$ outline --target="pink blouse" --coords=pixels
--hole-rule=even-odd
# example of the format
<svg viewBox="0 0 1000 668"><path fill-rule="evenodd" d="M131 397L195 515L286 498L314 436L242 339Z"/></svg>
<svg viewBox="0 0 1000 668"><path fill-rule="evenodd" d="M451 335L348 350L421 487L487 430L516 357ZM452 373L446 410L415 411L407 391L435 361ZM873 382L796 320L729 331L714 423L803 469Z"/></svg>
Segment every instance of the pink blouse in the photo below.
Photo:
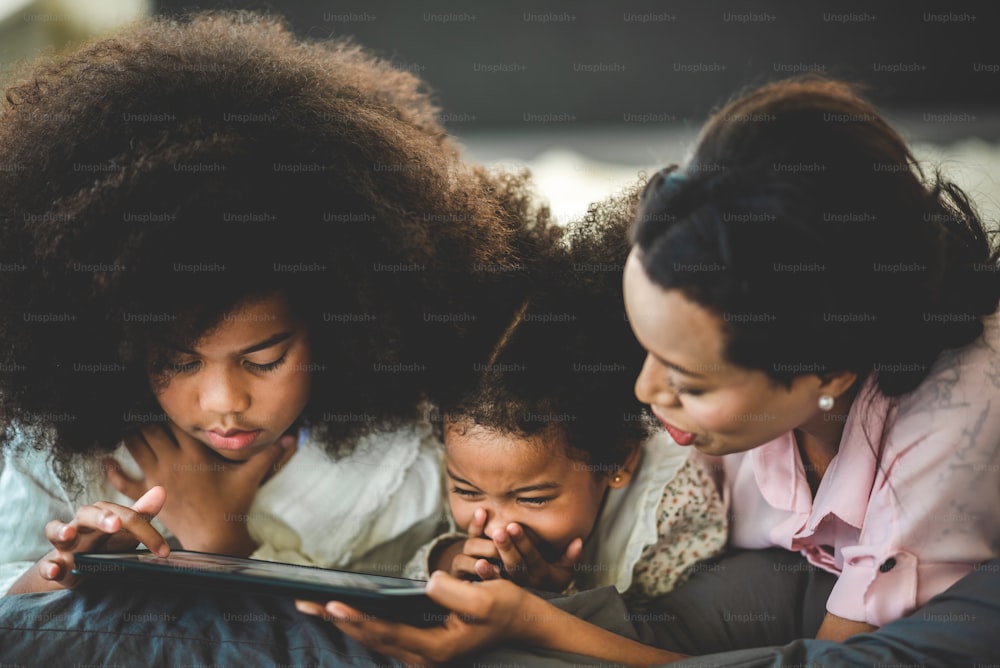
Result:
<svg viewBox="0 0 1000 668"><path fill-rule="evenodd" d="M826 472L813 499L793 435L789 433L751 451L721 457L731 517L730 544L744 548L780 547L801 552L811 564L840 576L827 602L828 613L879 627L908 614L973 570L978 564L1000 556L1000 341L997 318L989 317L984 336L964 348L943 353L918 389L898 399L898 406L887 422L891 401L874 390L872 378L865 383L847 417L840 448ZM884 439L880 461L875 454Z"/></svg>

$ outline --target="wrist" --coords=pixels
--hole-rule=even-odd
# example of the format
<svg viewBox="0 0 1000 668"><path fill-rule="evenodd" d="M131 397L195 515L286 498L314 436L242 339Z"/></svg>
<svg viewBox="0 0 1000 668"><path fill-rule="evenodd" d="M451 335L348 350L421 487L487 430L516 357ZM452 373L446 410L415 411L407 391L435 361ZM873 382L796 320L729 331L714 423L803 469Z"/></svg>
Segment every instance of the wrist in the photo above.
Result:
<svg viewBox="0 0 1000 668"><path fill-rule="evenodd" d="M517 588L522 599L514 608L518 617L515 623L514 634L515 638L526 645L551 649L557 649L560 644L560 620L562 616L568 614L552 605L545 600L519 587Z"/></svg>
<svg viewBox="0 0 1000 668"><path fill-rule="evenodd" d="M42 578L40 571L43 561L47 559L47 555L24 571L21 576L17 579L7 592L6 595L14 595L38 592L52 591L65 588L57 582Z"/></svg>
<svg viewBox="0 0 1000 668"><path fill-rule="evenodd" d="M461 553L464 539L457 537L451 540L444 540L440 542L433 548L428 556L427 561L428 574L438 570L450 572L452 562L457 555Z"/></svg>

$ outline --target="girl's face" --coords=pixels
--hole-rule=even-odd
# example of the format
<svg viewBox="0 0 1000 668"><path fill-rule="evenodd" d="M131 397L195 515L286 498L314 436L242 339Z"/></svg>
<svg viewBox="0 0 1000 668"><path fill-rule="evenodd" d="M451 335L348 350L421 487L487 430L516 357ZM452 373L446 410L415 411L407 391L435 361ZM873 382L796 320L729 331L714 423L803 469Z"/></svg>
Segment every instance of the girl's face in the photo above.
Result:
<svg viewBox="0 0 1000 668"><path fill-rule="evenodd" d="M723 318L689 300L678 290L664 289L650 281L634 250L627 260L624 275L624 293L627 313L635 335L648 354L636 383L636 394L652 411L680 445L692 445L707 454L720 455L750 450L793 430L823 420L817 401L824 390L822 379L814 375L795 376L789 388L775 382L762 371L733 366L724 361Z"/></svg>
<svg viewBox="0 0 1000 668"><path fill-rule="evenodd" d="M527 438L501 433L476 424L446 422L444 434L450 505L456 523L462 531L470 527L475 509L482 508L488 513L483 536L492 538L496 530L518 522L545 558L553 560L564 553L570 542L578 537L585 540L592 530L610 479L603 472L595 472L584 462L567 457L564 439L547 433Z"/></svg>
<svg viewBox="0 0 1000 668"><path fill-rule="evenodd" d="M166 386L154 386L160 406L179 428L226 459L244 461L276 442L293 424L305 408L310 394L310 346L305 328L295 319L283 294L275 294L240 306L225 315L218 326L196 343L193 350L175 350L172 374Z"/></svg>

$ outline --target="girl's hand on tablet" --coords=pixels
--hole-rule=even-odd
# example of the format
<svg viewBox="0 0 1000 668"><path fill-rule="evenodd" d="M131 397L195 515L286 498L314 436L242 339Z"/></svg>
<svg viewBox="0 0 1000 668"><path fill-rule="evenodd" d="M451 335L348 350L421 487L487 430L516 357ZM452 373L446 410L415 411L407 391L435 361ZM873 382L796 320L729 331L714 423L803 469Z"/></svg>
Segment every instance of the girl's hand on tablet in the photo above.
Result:
<svg viewBox="0 0 1000 668"><path fill-rule="evenodd" d="M164 556L169 555L169 547L165 539L149 522L163 506L167 494L162 487L153 487L143 495L130 507L103 501L79 508L74 519L70 522L50 521L45 528L45 535L54 548L22 576L10 591L11 594L50 590L76 586L79 578L71 573L75 565L73 552L115 552L132 550L141 542L157 555Z"/></svg>

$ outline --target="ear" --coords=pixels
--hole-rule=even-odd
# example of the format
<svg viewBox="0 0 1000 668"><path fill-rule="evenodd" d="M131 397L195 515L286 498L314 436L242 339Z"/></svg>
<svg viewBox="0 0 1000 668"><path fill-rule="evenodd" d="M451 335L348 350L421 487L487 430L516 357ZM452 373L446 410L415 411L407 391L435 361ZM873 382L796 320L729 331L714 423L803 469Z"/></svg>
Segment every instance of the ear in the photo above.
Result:
<svg viewBox="0 0 1000 668"><path fill-rule="evenodd" d="M637 443L630 445L630 450L628 455L622 464L622 468L616 471L608 473L608 484L610 488L617 489L622 488L629 484L639 464L641 456L641 446Z"/></svg>
<svg viewBox="0 0 1000 668"><path fill-rule="evenodd" d="M820 383L818 390L820 394L828 394L836 399L851 389L858 379L857 373L849 371L840 371L819 375Z"/></svg>

